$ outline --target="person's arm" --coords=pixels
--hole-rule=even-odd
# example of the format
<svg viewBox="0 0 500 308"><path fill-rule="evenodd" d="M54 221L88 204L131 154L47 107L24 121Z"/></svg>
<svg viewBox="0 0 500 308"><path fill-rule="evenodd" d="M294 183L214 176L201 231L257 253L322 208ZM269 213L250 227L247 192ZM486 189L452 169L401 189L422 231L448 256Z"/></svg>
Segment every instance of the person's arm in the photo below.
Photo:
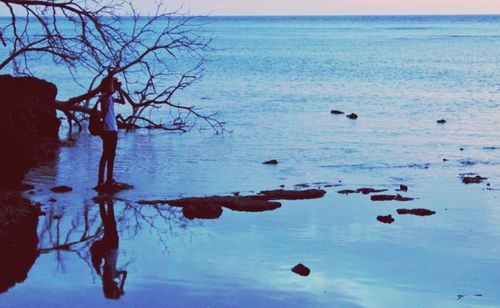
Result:
<svg viewBox="0 0 500 308"><path fill-rule="evenodd" d="M117 91L119 94L119 98L114 98L113 96L113 102L116 103L120 104L125 105L125 100L123 96L121 88L118 88Z"/></svg>
<svg viewBox="0 0 500 308"><path fill-rule="evenodd" d="M133 106L135 105L135 104L131 97L124 91L123 90L120 86L117 91L118 91L122 99L126 99L127 102Z"/></svg>

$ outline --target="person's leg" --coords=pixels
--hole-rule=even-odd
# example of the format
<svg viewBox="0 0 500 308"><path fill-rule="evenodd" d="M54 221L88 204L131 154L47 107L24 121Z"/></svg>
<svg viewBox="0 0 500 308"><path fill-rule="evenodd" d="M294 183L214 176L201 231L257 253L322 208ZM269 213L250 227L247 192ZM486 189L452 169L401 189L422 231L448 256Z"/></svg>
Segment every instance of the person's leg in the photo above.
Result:
<svg viewBox="0 0 500 308"><path fill-rule="evenodd" d="M114 181L113 174L114 163L116 151L117 143L117 132L109 132L109 143L108 150L109 150L107 158L107 178L106 182L111 183Z"/></svg>
<svg viewBox="0 0 500 308"><path fill-rule="evenodd" d="M104 173L107 157L107 144L108 142L104 131L103 134L100 136L102 140L102 152L99 164L98 181L98 185L99 185L103 184L104 180Z"/></svg>

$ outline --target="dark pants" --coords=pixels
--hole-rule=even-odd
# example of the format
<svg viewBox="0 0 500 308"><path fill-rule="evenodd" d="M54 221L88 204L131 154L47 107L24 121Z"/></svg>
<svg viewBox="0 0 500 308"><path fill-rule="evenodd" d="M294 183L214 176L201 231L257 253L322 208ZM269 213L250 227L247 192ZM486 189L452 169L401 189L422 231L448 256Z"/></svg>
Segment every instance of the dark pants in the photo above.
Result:
<svg viewBox="0 0 500 308"><path fill-rule="evenodd" d="M113 180L113 170L116 150L117 142L117 131L105 131L101 134L101 138L103 142L103 149L102 154L99 165L99 175L98 181L103 183L104 177L104 169L107 164L107 181Z"/></svg>

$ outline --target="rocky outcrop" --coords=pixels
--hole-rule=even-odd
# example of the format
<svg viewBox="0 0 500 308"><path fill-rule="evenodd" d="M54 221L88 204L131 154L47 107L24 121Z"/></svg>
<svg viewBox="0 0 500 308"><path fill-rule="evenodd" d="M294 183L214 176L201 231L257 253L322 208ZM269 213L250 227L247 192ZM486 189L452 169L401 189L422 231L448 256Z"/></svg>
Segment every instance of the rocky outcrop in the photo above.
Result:
<svg viewBox="0 0 500 308"><path fill-rule="evenodd" d="M0 268L0 293L6 292L10 288L24 281L27 277L28 273L33 265L39 254L38 249L38 241L37 230L39 210L31 204L31 202L23 198L17 193L0 191L0 245L1 249Z"/></svg>
<svg viewBox="0 0 500 308"><path fill-rule="evenodd" d="M60 122L57 117L54 103L57 92L56 85L33 77L13 77L9 75L0 75L0 142L2 150L0 152L0 168L2 175L0 179L0 187L14 187L20 184L30 168L35 167L38 163L49 160L54 158L58 143L58 133Z"/></svg>

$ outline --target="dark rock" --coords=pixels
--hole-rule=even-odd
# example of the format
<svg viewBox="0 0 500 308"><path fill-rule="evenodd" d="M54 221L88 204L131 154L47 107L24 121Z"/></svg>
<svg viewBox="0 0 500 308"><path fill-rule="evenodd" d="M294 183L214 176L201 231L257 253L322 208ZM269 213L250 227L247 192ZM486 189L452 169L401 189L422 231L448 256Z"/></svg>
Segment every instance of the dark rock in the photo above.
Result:
<svg viewBox="0 0 500 308"><path fill-rule="evenodd" d="M277 165L278 163L278 161L274 159L272 160L268 160L270 161L263 162L263 164L270 165Z"/></svg>
<svg viewBox="0 0 500 308"><path fill-rule="evenodd" d="M447 121L445 119L441 119L436 121L438 124L445 124Z"/></svg>
<svg viewBox="0 0 500 308"><path fill-rule="evenodd" d="M296 200L322 198L327 191L315 189L310 189L308 190L300 191L278 190L262 191L259 195L239 196L220 196L198 197L191 197L172 200L141 200L136 203L147 205L167 205L181 207L202 207L206 206L221 207L225 207L235 211L254 212L270 211L281 207L281 202L273 202L270 200Z"/></svg>
<svg viewBox="0 0 500 308"><path fill-rule="evenodd" d="M58 202L57 201L57 199L53 198L50 198L48 201L52 203Z"/></svg>
<svg viewBox="0 0 500 308"><path fill-rule="evenodd" d="M318 189L298 190L297 191L291 190L285 190L279 189L281 190L277 190L261 191L260 193L265 196L265 200L296 200L311 199L322 198L326 194L325 190Z"/></svg>
<svg viewBox="0 0 500 308"><path fill-rule="evenodd" d="M183 213L185 217L191 220L196 219L194 218L201 219L216 219L221 216L223 211L221 206L210 204L204 205L197 205L187 206L183 208Z"/></svg>
<svg viewBox="0 0 500 308"><path fill-rule="evenodd" d="M356 192L364 194L364 195L372 193L378 193L387 191L387 189L381 189L365 188L360 188L356 190Z"/></svg>
<svg viewBox="0 0 500 308"><path fill-rule="evenodd" d="M462 177L461 175L462 181L465 184L477 184L482 182L488 178L482 177L478 175L471 177L473 176L467 176L463 175Z"/></svg>
<svg viewBox="0 0 500 308"><path fill-rule="evenodd" d="M450 160L446 158L443 158L443 162L446 162Z"/></svg>
<svg viewBox="0 0 500 308"><path fill-rule="evenodd" d="M60 215L54 215L51 217L55 220L58 220L62 218L62 216Z"/></svg>
<svg viewBox="0 0 500 308"><path fill-rule="evenodd" d="M385 216L377 216L377 220L380 222L388 224L392 224L395 221L393 217L391 216L393 215L389 215Z"/></svg>
<svg viewBox="0 0 500 308"><path fill-rule="evenodd" d="M65 193L69 192L73 190L72 188L68 186L62 185L63 186L59 186L53 187L52 186L51 191L55 193Z"/></svg>
<svg viewBox="0 0 500 308"><path fill-rule="evenodd" d="M331 112L330 113L334 115L339 115L344 114L344 112L337 110L331 110Z"/></svg>
<svg viewBox="0 0 500 308"><path fill-rule="evenodd" d="M13 77L9 75L0 75L0 107L2 111L0 115L0 139L2 143L2 151L0 151L0 169L2 173L0 180L0 187L13 188L20 184L29 170L42 162L54 159L58 145L58 133L60 122L56 115L55 104L57 89L54 84L32 77Z"/></svg>
<svg viewBox="0 0 500 308"><path fill-rule="evenodd" d="M18 185L17 190L20 191L25 191L32 190L36 187L35 186L31 184L21 183L22 184Z"/></svg>
<svg viewBox="0 0 500 308"><path fill-rule="evenodd" d="M341 190L336 193L342 194L349 195L349 194L358 193L358 192L354 190L347 189L345 190Z"/></svg>
<svg viewBox="0 0 500 308"><path fill-rule="evenodd" d="M460 148L460 151L464 151L464 148Z"/></svg>
<svg viewBox="0 0 500 308"><path fill-rule="evenodd" d="M398 209L397 212L398 214L402 215L411 214L409 215L424 216L430 216L436 214L436 213L437 212L426 209Z"/></svg>
<svg viewBox="0 0 500 308"><path fill-rule="evenodd" d="M355 120L358 118L358 115L354 113L352 113L346 116L346 117L350 119Z"/></svg>
<svg viewBox="0 0 500 308"><path fill-rule="evenodd" d="M304 276L309 276L309 275L311 271L310 269L301 263L299 263L291 269L291 271L299 275Z"/></svg>
<svg viewBox="0 0 500 308"><path fill-rule="evenodd" d="M112 195L122 191L132 189L133 187L134 186L124 183L114 182L116 183L108 184L104 184L96 187L93 189L99 193Z"/></svg>
<svg viewBox="0 0 500 308"><path fill-rule="evenodd" d="M254 212L259 212L273 210L281 206L280 202L269 202L268 200L256 199L252 196L212 196L210 197L193 197L174 200L167 200L163 202L159 200L150 202L144 201L140 201L141 204L166 204L179 207L205 207L203 206L225 207L235 211Z"/></svg>
<svg viewBox="0 0 500 308"><path fill-rule="evenodd" d="M406 192L408 191L408 186L406 185L401 184L399 188L399 191Z"/></svg>
<svg viewBox="0 0 500 308"><path fill-rule="evenodd" d="M371 198L372 201L410 201L414 198L404 197L398 194L396 195L372 195Z"/></svg>

